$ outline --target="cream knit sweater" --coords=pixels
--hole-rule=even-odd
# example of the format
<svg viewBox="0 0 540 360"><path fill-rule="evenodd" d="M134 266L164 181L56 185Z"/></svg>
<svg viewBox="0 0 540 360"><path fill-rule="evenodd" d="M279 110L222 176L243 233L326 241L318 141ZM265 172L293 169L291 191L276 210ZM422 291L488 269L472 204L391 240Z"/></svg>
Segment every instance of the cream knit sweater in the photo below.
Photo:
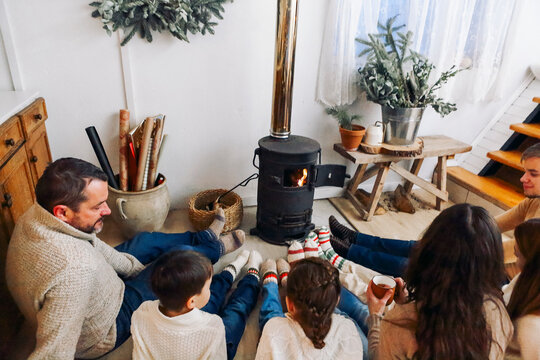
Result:
<svg viewBox="0 0 540 360"><path fill-rule="evenodd" d="M167 317L159 311L159 300L144 302L134 313L132 317L131 331L134 345L133 352L133 360L149 360L153 359L166 360L227 360L227 355L225 336L225 327L220 317L216 315L207 313L196 308L185 314L173 317Z"/></svg>
<svg viewBox="0 0 540 360"><path fill-rule="evenodd" d="M332 323L329 331L324 340L325 346L321 349L316 349L311 341L305 334L301 326L287 312L286 317L275 317L269 320L264 327L257 350L256 356L255 360L327 360L331 359L342 360L354 360L361 359L363 353L362 342L357 329L353 321L337 314L332 314Z"/></svg>
<svg viewBox="0 0 540 360"><path fill-rule="evenodd" d="M104 354L113 348L116 340L116 328L115 321L123 300L124 284L119 276L126 277L134 276L143 269L143 265L134 257L117 251L97 238L95 234L84 233L63 222L37 204L27 211L18 221L8 248L6 267L7 285L16 303L27 320L37 327L36 346L29 359L56 359L93 358Z"/></svg>

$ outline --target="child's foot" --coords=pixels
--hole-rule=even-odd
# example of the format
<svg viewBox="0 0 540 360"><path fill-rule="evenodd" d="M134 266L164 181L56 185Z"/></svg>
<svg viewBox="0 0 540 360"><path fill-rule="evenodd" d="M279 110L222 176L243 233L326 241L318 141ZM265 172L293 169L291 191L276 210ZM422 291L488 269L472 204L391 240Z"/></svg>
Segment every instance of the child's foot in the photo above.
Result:
<svg viewBox="0 0 540 360"><path fill-rule="evenodd" d="M247 273L256 276L258 280L260 280L259 273L260 265L261 267L262 258L261 254L257 251L253 249L250 253L248 261L246 266L247 268Z"/></svg>
<svg viewBox="0 0 540 360"><path fill-rule="evenodd" d="M328 243L325 250L324 251L327 260L330 261L332 265L334 265L337 269L342 270L345 264L349 262L349 261L338 254L335 251L330 244L331 243Z"/></svg>
<svg viewBox="0 0 540 360"><path fill-rule="evenodd" d="M261 271L263 278L263 285L272 282L278 284L276 260L272 259L268 259L262 263L261 267Z"/></svg>
<svg viewBox="0 0 540 360"><path fill-rule="evenodd" d="M330 244L337 254L345 258L347 257L348 252L350 248L350 244L332 235L330 238Z"/></svg>
<svg viewBox="0 0 540 360"><path fill-rule="evenodd" d="M321 226L321 227L318 231L318 237L317 241L318 251L318 256L323 259L326 259L326 257L323 250L322 244L324 244L329 241L330 233L329 229L325 226Z"/></svg>
<svg viewBox="0 0 540 360"><path fill-rule="evenodd" d="M288 276L290 269L290 265L285 259L281 258L276 261L277 271L278 276L282 287L286 287L288 278Z"/></svg>
<svg viewBox="0 0 540 360"><path fill-rule="evenodd" d="M210 230L219 238L224 227L226 219L225 218L225 213L223 209L219 207L216 211L216 214L214 219L212 223L209 227L209 231Z"/></svg>
<svg viewBox="0 0 540 360"><path fill-rule="evenodd" d="M330 229L332 233L333 234L344 241L350 244L350 243L354 243L356 238L356 232L341 224L338 221L334 216L330 216L329 219L329 223Z"/></svg>
<svg viewBox="0 0 540 360"><path fill-rule="evenodd" d="M289 246L287 258L288 262L291 263L302 259L305 257L304 252L304 250L301 243L297 241L293 241L291 245Z"/></svg>
<svg viewBox="0 0 540 360"><path fill-rule="evenodd" d="M312 257L318 257L318 250L319 250L317 241L318 239L317 235L313 232L310 232L307 237L304 244L304 256L305 258Z"/></svg>
<svg viewBox="0 0 540 360"><path fill-rule="evenodd" d="M224 253L225 254L232 252L241 247L245 241L245 232L242 230L235 230L230 233L219 238L223 245Z"/></svg>
<svg viewBox="0 0 540 360"><path fill-rule="evenodd" d="M247 262L250 255L250 253L248 250L244 250L239 254L235 260L228 265L224 267L223 271L228 271L231 273L233 277L233 282L236 277L237 277L241 270Z"/></svg>

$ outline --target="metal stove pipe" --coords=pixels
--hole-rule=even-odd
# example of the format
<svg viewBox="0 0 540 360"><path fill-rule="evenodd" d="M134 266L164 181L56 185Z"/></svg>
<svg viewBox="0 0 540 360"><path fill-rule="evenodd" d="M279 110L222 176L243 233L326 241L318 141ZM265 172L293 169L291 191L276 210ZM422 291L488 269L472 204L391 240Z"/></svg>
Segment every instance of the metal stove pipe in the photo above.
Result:
<svg viewBox="0 0 540 360"><path fill-rule="evenodd" d="M272 117L270 135L275 138L288 138L290 133L290 124L292 101L292 95L296 38L297 20L297 0L278 0L277 24L275 54Z"/></svg>

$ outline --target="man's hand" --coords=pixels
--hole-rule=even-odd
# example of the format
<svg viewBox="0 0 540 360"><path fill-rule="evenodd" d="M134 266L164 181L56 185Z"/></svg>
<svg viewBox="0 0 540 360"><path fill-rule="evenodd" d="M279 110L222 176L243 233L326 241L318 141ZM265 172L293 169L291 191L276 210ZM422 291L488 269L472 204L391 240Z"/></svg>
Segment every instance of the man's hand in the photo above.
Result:
<svg viewBox="0 0 540 360"><path fill-rule="evenodd" d="M380 299L376 297L373 293L371 286L373 285L371 280L368 286L366 293L367 303L370 314L376 314L382 316L385 310L386 304L392 295L392 290L390 289L386 290L385 295Z"/></svg>
<svg viewBox="0 0 540 360"><path fill-rule="evenodd" d="M394 279L396 282L396 288L394 300L397 304L403 305L409 301L408 297L409 295L408 290L407 290L405 281L402 278L398 277Z"/></svg>

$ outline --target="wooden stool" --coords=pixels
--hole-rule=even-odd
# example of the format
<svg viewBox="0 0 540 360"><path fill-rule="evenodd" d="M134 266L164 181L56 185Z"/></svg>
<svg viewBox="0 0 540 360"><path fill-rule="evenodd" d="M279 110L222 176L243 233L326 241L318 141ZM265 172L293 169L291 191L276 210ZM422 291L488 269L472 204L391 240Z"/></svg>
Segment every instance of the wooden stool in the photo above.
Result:
<svg viewBox="0 0 540 360"><path fill-rule="evenodd" d="M341 144L334 144L334 150L347 159L358 165L355 174L349 183L346 190L346 196L360 213L364 215L364 220L370 221L374 213L382 192L385 180L390 169L405 179L404 187L407 193L411 192L413 185L417 185L436 196L436 208L440 211L443 202L448 201L448 194L446 190L447 158L453 158L455 154L467 152L473 148L469 145L443 135L421 137L424 144L421 154L412 154L412 156L404 156L384 154L369 154L358 151L346 151ZM367 209L354 195L359 185L377 174L371 194ZM434 174L434 178L432 183L417 176L424 159L430 157L438 157L438 162ZM410 170L400 167L397 163L403 160L414 160ZM368 169L369 164L375 165Z"/></svg>

